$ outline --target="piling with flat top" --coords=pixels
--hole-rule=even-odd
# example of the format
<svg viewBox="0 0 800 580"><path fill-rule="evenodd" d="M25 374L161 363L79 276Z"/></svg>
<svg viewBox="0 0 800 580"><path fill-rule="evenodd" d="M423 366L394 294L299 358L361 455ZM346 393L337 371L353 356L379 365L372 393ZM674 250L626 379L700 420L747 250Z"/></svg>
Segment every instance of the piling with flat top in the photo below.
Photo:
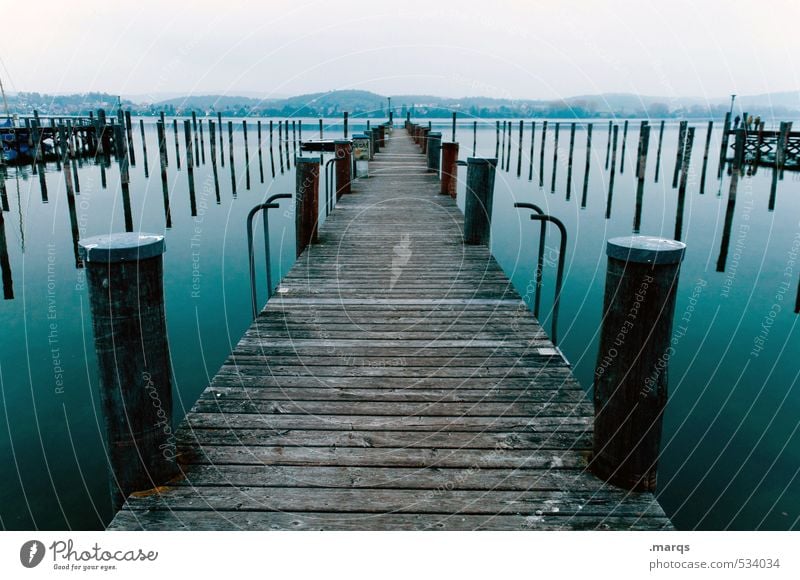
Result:
<svg viewBox="0 0 800 580"><path fill-rule="evenodd" d="M500 169L503 170L505 166L505 157L506 145L505 147L506 139L506 133L507 121L503 121L502 130L501 154L500 159Z"/></svg>
<svg viewBox="0 0 800 580"><path fill-rule="evenodd" d="M343 134L345 139L349 138L348 137L348 118L349 114L346 110L344 113L343 111Z"/></svg>
<svg viewBox="0 0 800 580"><path fill-rule="evenodd" d="M633 232L637 233L640 231L646 170L646 166L648 153L651 128L646 122L643 122L640 131L636 169L637 185L636 201L633 228Z"/></svg>
<svg viewBox="0 0 800 580"><path fill-rule="evenodd" d="M585 208L587 206L588 190L590 168L592 141L592 136L593 126L590 122L587 127L586 155L585 158L585 169L583 187L581 202L581 208Z"/></svg>
<svg viewBox="0 0 800 580"><path fill-rule="evenodd" d="M700 182L699 193L703 194L705 190L705 185L709 152L713 128L713 121L709 121L708 123L705 142L703 160Z"/></svg>
<svg viewBox="0 0 800 580"><path fill-rule="evenodd" d="M605 218L610 219L613 201L613 193L615 180L616 164L618 134L619 126L614 124L612 134L612 145L611 162L607 200Z"/></svg>
<svg viewBox="0 0 800 580"><path fill-rule="evenodd" d="M470 157L467 161L467 180L464 215L464 243L471 245L489 245L495 176L497 162L497 158L482 158Z"/></svg>
<svg viewBox="0 0 800 580"><path fill-rule="evenodd" d="M309 244L317 242L318 201L319 195L319 179L320 157L297 157L296 162L296 186L295 209L296 241L296 253L298 257Z"/></svg>
<svg viewBox="0 0 800 580"><path fill-rule="evenodd" d="M192 127L194 142L193 153L194 151L194 165L196 166L200 164L199 153L198 133L198 129L197 116L195 111L192 111Z"/></svg>
<svg viewBox="0 0 800 580"><path fill-rule="evenodd" d="M521 175L522 165L522 155L524 132L524 121L520 119L519 124L518 154L517 173L518 179Z"/></svg>
<svg viewBox="0 0 800 580"><path fill-rule="evenodd" d="M352 190L351 186L352 172L352 141L345 139L343 140L334 140L334 148L336 160L336 184L337 188L336 195L336 200L343 194L349 194Z"/></svg>
<svg viewBox="0 0 800 580"><path fill-rule="evenodd" d="M673 240L642 236L609 239L607 246L608 262L600 343L594 380L594 401L595 415L593 453L589 468L595 475L617 486L634 491L653 491L656 487L656 473L661 437L663 413L667 400L668 362L674 351L671 345L673 318L680 267L686 244Z"/></svg>
<svg viewBox="0 0 800 580"><path fill-rule="evenodd" d="M627 136L629 121L625 119L623 127L623 133L621 149L620 156L619 170L621 175L624 173L625 159Z"/></svg>
<svg viewBox="0 0 800 580"><path fill-rule="evenodd" d="M477 139L477 121L473 121L473 146L472 150L473 152L473 156L476 155Z"/></svg>
<svg viewBox="0 0 800 580"><path fill-rule="evenodd" d="M566 199L570 201L572 184L573 162L573 156L575 141L576 123L572 122L570 130L570 137L568 155L568 167L567 180Z"/></svg>
<svg viewBox="0 0 800 580"><path fill-rule="evenodd" d="M695 128L693 127L687 129L687 135L683 153L681 174L680 178L678 196L674 237L677 240L681 240L682 236L683 219L685 202L685 198L689 168L695 132Z"/></svg>
<svg viewBox="0 0 800 580"><path fill-rule="evenodd" d="M429 127L422 127L420 137L420 142L421 151L424 155L427 153L428 137L429 137L430 129ZM379 138L375 141L377 146L376 151L379 151L381 144ZM373 131L377 131L374 128Z"/></svg>
<svg viewBox="0 0 800 580"><path fill-rule="evenodd" d="M542 129L540 149L539 186L540 188L544 186L544 165L545 147L548 122L546 119L543 123Z"/></svg>
<svg viewBox="0 0 800 580"><path fill-rule="evenodd" d="M246 189L250 191L250 164L249 155L248 138L247 125L246 120L242 120L242 127L244 143L245 153L245 162L246 184Z"/></svg>
<svg viewBox="0 0 800 580"><path fill-rule="evenodd" d="M657 149L657 153L654 182L658 183L660 168L663 139L665 125L665 121L663 119L660 123L659 134Z"/></svg>
<svg viewBox="0 0 800 580"><path fill-rule="evenodd" d="M102 403L107 430L109 454L116 484L113 495L117 507L132 492L152 489L163 484L177 473L176 443L171 424L172 406L171 371L164 310L162 255L165 249L163 236L143 233L101 235L80 241L81 259L86 266L96 354L98 361Z"/></svg>
<svg viewBox="0 0 800 580"><path fill-rule="evenodd" d="M613 121L609 121L608 126L608 136L606 153L605 164L605 169L608 170L609 168L610 158L612 139L612 131Z"/></svg>
<svg viewBox="0 0 800 580"><path fill-rule="evenodd" d="M179 139L177 119L173 119L173 130L175 146L176 164L178 170L181 170L181 165L179 145Z"/></svg>
<svg viewBox="0 0 800 580"><path fill-rule="evenodd" d="M224 148L224 138L223 140L224 127L221 116L221 112L217 112L217 118L219 130L219 140L220 152L219 150L220 157L220 161L221 167L225 167Z"/></svg>
<svg viewBox="0 0 800 580"><path fill-rule="evenodd" d="M125 127L125 131L127 140L127 147L130 163L134 167L136 164L134 146L133 147L132 127L131 112L129 110L124 112Z"/></svg>
<svg viewBox="0 0 800 580"><path fill-rule="evenodd" d="M447 142L442 144L441 157L441 174L440 193L448 195L455 199L457 195L457 173L458 167L457 163L459 151L459 142Z"/></svg>
<svg viewBox="0 0 800 580"><path fill-rule="evenodd" d="M430 132L428 135L428 140L426 160L427 171L438 175L440 168L440 156L442 145L442 136L441 132Z"/></svg>
<svg viewBox="0 0 800 580"><path fill-rule="evenodd" d="M167 228L171 228L171 216L169 195L167 173L167 149L165 131L165 123L160 119L156 124L157 130L157 136L159 151L160 171L165 218Z"/></svg>
<svg viewBox="0 0 800 580"><path fill-rule="evenodd" d="M229 161L231 178L232 188L232 195L235 197L237 193L236 182L234 159L233 134L233 125L232 121L228 121L228 134L229 156Z"/></svg>
<svg viewBox="0 0 800 580"><path fill-rule="evenodd" d="M457 118L457 114L454 110L454 112L452 112L452 132L451 141L454 142L456 141L456 132Z"/></svg>
<svg viewBox="0 0 800 580"><path fill-rule="evenodd" d="M496 139L495 158L499 157L500 147L500 120L496 121Z"/></svg>
<svg viewBox="0 0 800 580"><path fill-rule="evenodd" d="M189 187L190 201L191 216L195 217L197 213L194 176L193 170L194 164L194 157L193 152L191 123L188 119L184 121L184 130L186 153L188 183Z"/></svg>
<svg viewBox="0 0 800 580"><path fill-rule="evenodd" d="M680 174L681 166L685 144L688 125L688 121L681 121L679 127L678 145L677 147L675 168L674 169L672 186L673 188L677 187Z"/></svg>
<svg viewBox="0 0 800 580"><path fill-rule="evenodd" d="M555 187L557 171L558 161L558 152L559 140L560 122L555 123L554 143L553 158L553 162L551 182L551 193L555 193Z"/></svg>
<svg viewBox="0 0 800 580"><path fill-rule="evenodd" d="M140 134L142 143L142 147L144 163L145 177L148 178L149 176L149 165L147 151L147 147L145 133L144 123L143 119L139 119Z"/></svg>

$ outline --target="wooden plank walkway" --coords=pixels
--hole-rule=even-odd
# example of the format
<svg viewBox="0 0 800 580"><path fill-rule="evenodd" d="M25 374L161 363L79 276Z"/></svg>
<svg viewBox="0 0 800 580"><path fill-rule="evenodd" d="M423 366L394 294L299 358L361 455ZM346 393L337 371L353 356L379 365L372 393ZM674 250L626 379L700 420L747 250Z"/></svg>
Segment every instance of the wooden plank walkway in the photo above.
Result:
<svg viewBox="0 0 800 580"><path fill-rule="evenodd" d="M358 181L320 230L320 244L307 248L281 284L281 289L253 323L178 430L183 475L168 486L131 497L110 525L110 529L458 529L663 529L672 526L651 494L631 494L609 486L585 471L591 440L593 410L569 369L486 248L461 244L462 215L451 198L440 195L438 177L425 172L424 156L400 128L370 165L371 178Z"/></svg>

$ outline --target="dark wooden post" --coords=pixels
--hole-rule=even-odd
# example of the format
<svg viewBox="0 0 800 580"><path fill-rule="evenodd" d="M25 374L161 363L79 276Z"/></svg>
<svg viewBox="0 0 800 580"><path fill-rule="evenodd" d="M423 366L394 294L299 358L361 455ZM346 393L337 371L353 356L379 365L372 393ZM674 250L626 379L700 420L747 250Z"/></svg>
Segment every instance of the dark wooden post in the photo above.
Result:
<svg viewBox="0 0 800 580"><path fill-rule="evenodd" d="M450 195L454 200L457 195L457 163L459 151L459 142L444 142L442 146L441 177L441 186L440 193Z"/></svg>
<svg viewBox="0 0 800 580"><path fill-rule="evenodd" d="M663 119L660 123L657 152L654 183L658 183L660 168L661 159L661 155L663 139L665 125L665 121Z"/></svg>
<svg viewBox="0 0 800 580"><path fill-rule="evenodd" d="M677 145L676 161L674 170L672 187L674 188L678 186L679 179L685 144L688 125L688 121L681 121L679 126L678 147Z"/></svg>
<svg viewBox="0 0 800 580"><path fill-rule="evenodd" d="M642 236L609 239L607 246L608 261L601 335L594 382L594 403L595 415L593 455L590 465L592 472L602 479L625 489L637 491L653 491L656 487L656 470L661 438L663 412L667 399L667 372L669 360L674 353L672 327L680 267L685 251L684 243L666 239Z"/></svg>
<svg viewBox="0 0 800 580"><path fill-rule="evenodd" d="M336 187L337 185L336 200L343 194L347 194L351 193L352 141L345 139L344 140L334 140L334 147L336 159Z"/></svg>
<svg viewBox="0 0 800 580"><path fill-rule="evenodd" d="M590 122L587 126L586 152L585 163L585 169L581 202L581 208L585 208L587 204L588 190L589 178L591 163L592 137L593 126Z"/></svg>
<svg viewBox="0 0 800 580"><path fill-rule="evenodd" d="M457 118L457 114L454 110L454 112L452 112L452 136L451 141L454 142L456 141L456 132Z"/></svg>
<svg viewBox="0 0 800 580"><path fill-rule="evenodd" d="M421 133L420 144L422 153L425 154L427 153L428 139L430 131L430 128L426 127L423 127Z"/></svg>
<svg viewBox="0 0 800 580"><path fill-rule="evenodd" d="M428 142L426 155L427 171L433 173L439 174L440 166L440 157L442 142L442 132L428 132Z"/></svg>
<svg viewBox="0 0 800 580"><path fill-rule="evenodd" d="M86 266L102 400L107 431L109 452L116 483L114 497L117 507L131 492L151 489L163 484L176 473L176 443L171 424L172 406L171 371L164 310L162 255L165 249L163 236L143 233L101 235L80 241L80 257Z"/></svg>
<svg viewBox="0 0 800 580"><path fill-rule="evenodd" d="M708 121L705 144L704 148L703 161L701 173L699 192L700 194L704 194L707 169L707 167L710 145L713 129L713 121ZM757 154L760 149L759 147Z"/></svg>
<svg viewBox="0 0 800 580"><path fill-rule="evenodd" d="M623 135L621 148L619 168L621 176L624 173L625 161L626 144L627 140L627 135L629 122L626 118L623 125Z"/></svg>
<svg viewBox="0 0 800 580"><path fill-rule="evenodd" d="M468 166L464 218L464 243L472 245L489 245L494 186L497 158L482 158L470 157L467 161Z"/></svg>
<svg viewBox="0 0 800 580"><path fill-rule="evenodd" d="M298 258L308 244L317 242L318 201L320 157L297 157L296 162L296 186L295 209L296 239L296 249Z"/></svg>
<svg viewBox="0 0 800 580"><path fill-rule="evenodd" d="M570 137L568 155L568 166L567 181L566 200L570 200L572 184L573 162L573 157L575 141L576 127L576 123L572 122L570 130Z"/></svg>
<svg viewBox="0 0 800 580"><path fill-rule="evenodd" d="M132 122L130 109L124 112L125 127L125 131L127 140L127 149L129 157L130 163L132 166L136 166L135 153L133 144L132 127Z"/></svg>
<svg viewBox="0 0 800 580"><path fill-rule="evenodd" d="M348 112L346 111L344 112L343 113L343 133L344 139L348 139ZM302 135L301 138L302 140Z"/></svg>
<svg viewBox="0 0 800 580"><path fill-rule="evenodd" d="M156 125L157 129L157 135L159 150L160 172L162 187L162 194L165 214L166 228L172 228L171 217L167 172L167 149L165 131L165 126L163 121L159 120Z"/></svg>
<svg viewBox="0 0 800 580"><path fill-rule="evenodd" d="M191 122L188 119L184 121L184 130L187 165L187 173L190 198L190 204L191 216L195 217L197 213L194 176L194 160L192 138Z"/></svg>
<svg viewBox="0 0 800 580"><path fill-rule="evenodd" d="M544 163L546 140L548 121L547 120L543 121L541 138L540 151L539 178L539 186L540 188L544 186Z"/></svg>

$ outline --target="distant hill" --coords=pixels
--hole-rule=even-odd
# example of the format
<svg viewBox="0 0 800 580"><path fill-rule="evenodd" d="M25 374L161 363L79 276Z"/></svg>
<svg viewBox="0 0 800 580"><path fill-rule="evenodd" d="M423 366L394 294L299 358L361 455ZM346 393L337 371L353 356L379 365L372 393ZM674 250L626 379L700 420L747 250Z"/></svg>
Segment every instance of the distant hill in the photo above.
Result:
<svg viewBox="0 0 800 580"><path fill-rule="evenodd" d="M653 118L721 118L730 108L729 96L713 98L648 96L626 93L608 93L593 95L578 95L559 100L501 99L486 97L442 97L412 94L391 96L392 109L397 117L404 117L408 111L416 118L448 118L454 110L464 117L491 118L547 117L568 118L648 117ZM195 112L208 115L220 113L226 116L254 116L299 117L339 116L346 110L353 117L385 117L388 112L389 97L365 90L338 90L287 97L262 97L257 94L241 95L225 95L219 94L176 96L154 102L122 100L122 106L140 114L157 114L163 111L169 115L180 115ZM92 93L69 95L47 95L36 93L9 94L9 107L14 112L29 114L35 109L42 114L83 114L98 108L117 109L118 97L104 93ZM745 110L765 118L797 118L800 114L800 91L736 97L737 111Z"/></svg>

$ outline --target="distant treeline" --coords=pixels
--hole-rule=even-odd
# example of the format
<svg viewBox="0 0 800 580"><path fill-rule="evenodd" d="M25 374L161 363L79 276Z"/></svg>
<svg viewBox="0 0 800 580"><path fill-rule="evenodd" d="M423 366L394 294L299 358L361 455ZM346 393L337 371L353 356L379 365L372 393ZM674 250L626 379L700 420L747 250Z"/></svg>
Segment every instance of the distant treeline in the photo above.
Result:
<svg viewBox="0 0 800 580"><path fill-rule="evenodd" d="M136 114L156 116L162 112L170 116L191 114L212 115L219 113L227 117L336 117L347 111L351 117L384 118L388 116L389 98L371 92L347 90L312 94L280 99L241 97L225 95L190 96L143 104L100 92L66 95L50 95L31 92L8 95L10 113L28 115L37 109L41 115L85 115L100 108L112 111L121 106ZM498 99L474 97L458 99L415 95L393 96L391 106L395 117L404 118L409 111L414 119L450 118L454 110L461 118L631 118L721 118L729 109L729 104L716 103L698 104L686 99L668 102L649 97L622 94L579 97L555 101ZM796 117L800 111L786 106L754 107L750 113L783 118Z"/></svg>

